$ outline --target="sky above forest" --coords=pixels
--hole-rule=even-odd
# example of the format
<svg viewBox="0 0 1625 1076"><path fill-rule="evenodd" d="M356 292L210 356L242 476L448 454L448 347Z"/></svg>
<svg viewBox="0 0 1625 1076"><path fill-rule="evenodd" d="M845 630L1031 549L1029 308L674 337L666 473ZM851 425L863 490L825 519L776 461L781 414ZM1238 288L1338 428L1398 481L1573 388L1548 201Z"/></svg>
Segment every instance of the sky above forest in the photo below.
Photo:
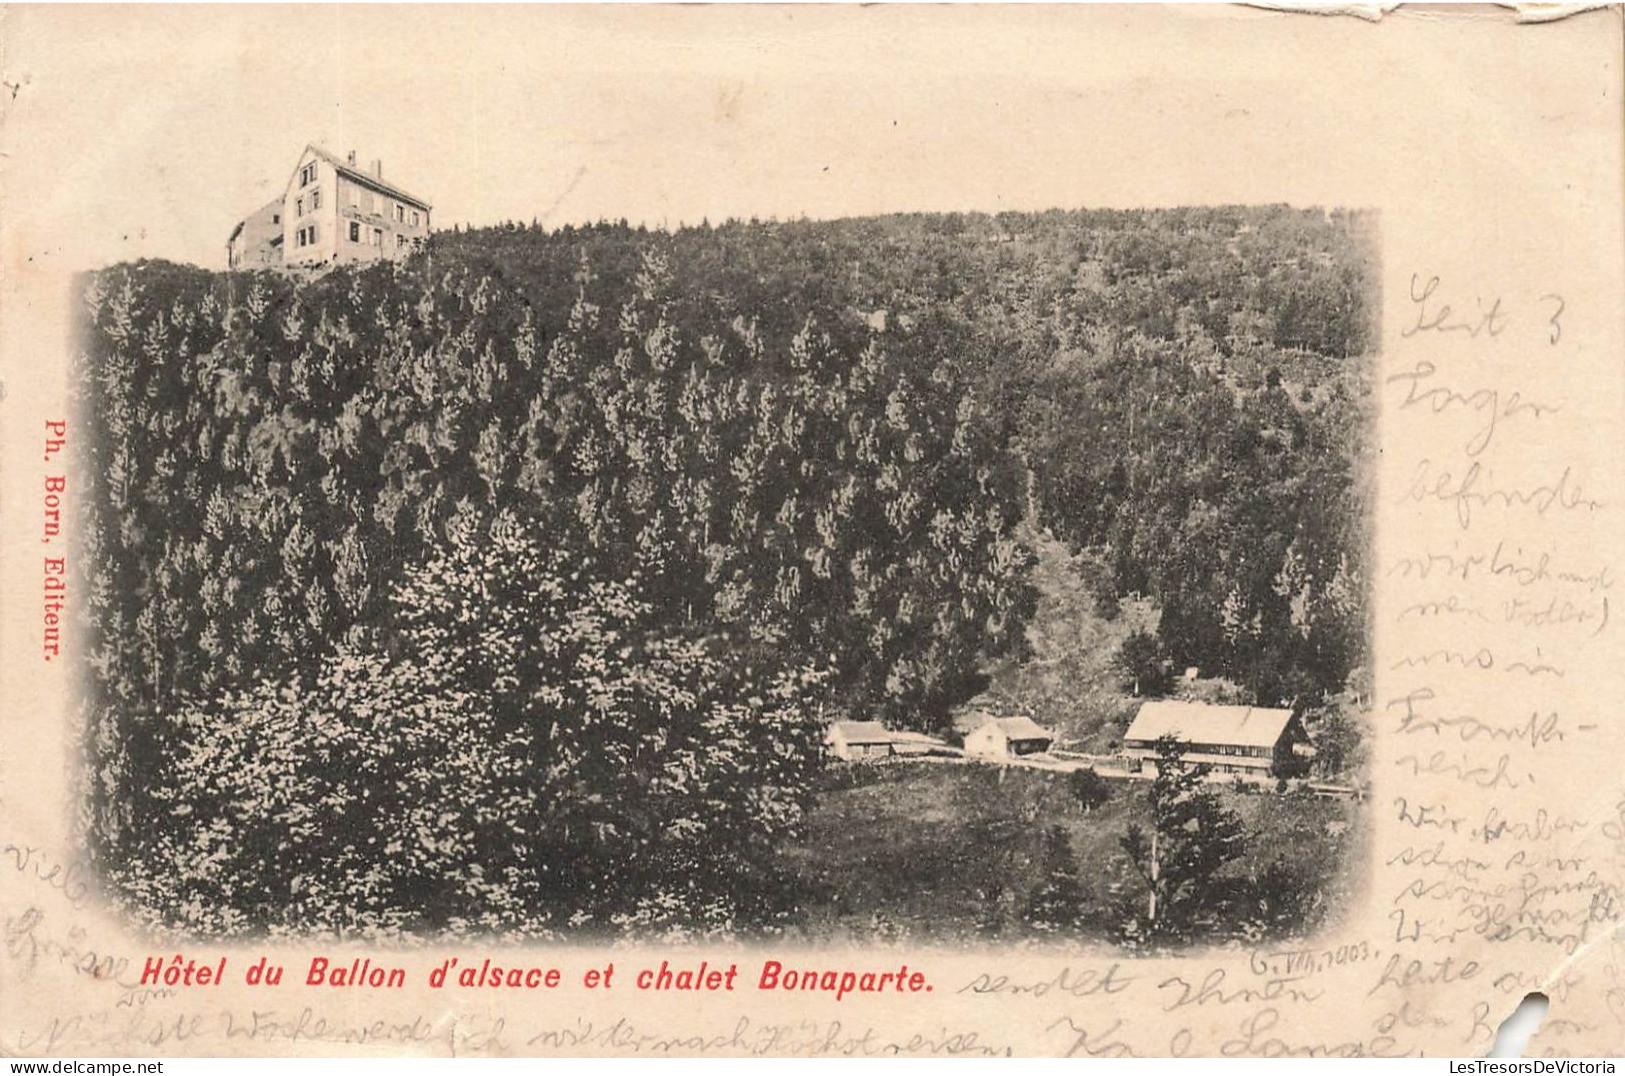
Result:
<svg viewBox="0 0 1625 1076"><path fill-rule="evenodd" d="M280 192L306 142L384 162L384 176L433 202L437 227L537 219L548 226L622 218L656 227L738 218L823 218L891 212L1241 204L1371 207L1439 186L1439 177L1502 162L1474 87L1499 79L1494 20L1432 20L1395 11L1378 24L1225 5L517 5L245 5L19 5L3 10L0 189L9 262L72 270L148 256L219 266L232 225ZM1527 89L1536 98L1583 74L1555 66Z"/></svg>
<svg viewBox="0 0 1625 1076"><path fill-rule="evenodd" d="M656 227L737 218L820 218L910 210L984 210L1273 201L1339 205L1325 163L1352 148L1340 129L1292 122L1314 108L1273 91L1280 49L1268 15L1223 8L1188 10L736 7L635 8L231 6L9 9L5 140L11 191L43 192L26 205L28 256L60 258L77 268L146 256L216 265L233 223L280 192L306 142L384 162L384 176L433 202L437 227L538 219L548 225L622 218ZM1327 107L1352 83L1328 71Z"/></svg>

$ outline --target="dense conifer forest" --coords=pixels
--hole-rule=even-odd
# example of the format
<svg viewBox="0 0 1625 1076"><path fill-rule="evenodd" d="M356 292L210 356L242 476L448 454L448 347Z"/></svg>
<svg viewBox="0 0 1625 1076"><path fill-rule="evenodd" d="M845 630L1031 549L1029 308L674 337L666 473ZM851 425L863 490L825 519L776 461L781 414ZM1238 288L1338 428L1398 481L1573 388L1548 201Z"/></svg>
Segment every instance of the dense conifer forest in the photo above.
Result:
<svg viewBox="0 0 1625 1076"><path fill-rule="evenodd" d="M791 929L805 917L805 824L829 785L818 741L837 715L939 733L999 668L1030 660L1039 532L1084 565L1098 616L1140 601L1158 614L1113 657L1136 693L1190 666L1261 704L1318 712L1364 680L1373 262L1369 220L1357 214L1271 207L733 222L661 232L615 224L547 229L519 224L440 233L412 259L305 278L141 262L84 278L79 404L96 434L81 463L88 506L80 531L89 648L85 833L114 895L145 922L197 933L494 931L538 937L597 932L713 935ZM1037 903L1050 921L1059 898L1052 878ZM1053 829L1046 854L1059 862L1067 836Z"/></svg>

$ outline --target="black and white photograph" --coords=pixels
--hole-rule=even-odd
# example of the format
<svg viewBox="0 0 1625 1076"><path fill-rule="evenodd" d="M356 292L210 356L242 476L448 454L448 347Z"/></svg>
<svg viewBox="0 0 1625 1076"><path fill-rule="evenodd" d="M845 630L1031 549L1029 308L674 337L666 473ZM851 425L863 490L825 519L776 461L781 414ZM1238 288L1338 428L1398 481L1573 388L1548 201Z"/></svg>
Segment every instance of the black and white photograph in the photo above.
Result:
<svg viewBox="0 0 1625 1076"><path fill-rule="evenodd" d="M110 1056L1485 1056L1519 1006L1550 1006L1530 1051L1576 1056L1625 1039L1625 808L1609 707L1622 671L1613 645L1625 340L1618 12L1299 13L1224 5L173 5L0 7L0 496L5 600L0 610L0 992L27 1002L0 1026L0 1054Z"/></svg>
<svg viewBox="0 0 1625 1076"><path fill-rule="evenodd" d="M1134 948L1306 935L1337 914L1360 869L1375 260L1371 217L1358 209L1264 205L667 222L456 221L413 190L413 165L312 145L291 148L279 195L232 226L212 266L145 260L106 266L83 278L79 427L85 434L90 828L111 892L138 920L196 935L490 932L536 938L602 933L686 937L1083 939Z"/></svg>

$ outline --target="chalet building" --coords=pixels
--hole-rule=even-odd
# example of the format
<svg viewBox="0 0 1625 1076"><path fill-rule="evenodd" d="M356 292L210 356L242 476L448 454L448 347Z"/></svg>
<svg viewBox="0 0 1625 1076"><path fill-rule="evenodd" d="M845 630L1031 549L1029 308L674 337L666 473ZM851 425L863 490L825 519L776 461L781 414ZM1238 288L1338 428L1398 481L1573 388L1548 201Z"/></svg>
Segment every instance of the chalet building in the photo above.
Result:
<svg viewBox="0 0 1625 1076"><path fill-rule="evenodd" d="M1291 710L1167 700L1145 702L1124 734L1122 750L1132 770L1154 769L1158 739L1172 735L1185 749L1184 758L1187 762L1208 764L1215 775L1238 775L1264 778L1294 774L1307 768L1308 741L1300 722Z"/></svg>
<svg viewBox="0 0 1625 1076"><path fill-rule="evenodd" d="M1025 716L1014 717L990 718L967 734L964 740L964 749L967 756L995 759L1005 759L1048 752L1055 738L1053 733Z"/></svg>
<svg viewBox="0 0 1625 1076"><path fill-rule="evenodd" d="M354 151L344 161L316 146L306 146L281 196L250 214L234 228L227 242L229 269L301 268L320 269L342 264L400 258L421 247L431 231L431 207L428 202L383 179L382 162L374 160L365 172L357 167Z"/></svg>
<svg viewBox="0 0 1625 1076"><path fill-rule="evenodd" d="M878 722L866 721L837 721L832 723L826 732L824 743L826 751L834 757L849 761L863 758L888 756L894 753L893 742L893 733Z"/></svg>
<svg viewBox="0 0 1625 1076"><path fill-rule="evenodd" d="M854 721L836 721L827 728L823 743L826 753L833 757L849 761L894 756L914 756L950 753L946 743L934 737L912 731L888 729L878 722Z"/></svg>

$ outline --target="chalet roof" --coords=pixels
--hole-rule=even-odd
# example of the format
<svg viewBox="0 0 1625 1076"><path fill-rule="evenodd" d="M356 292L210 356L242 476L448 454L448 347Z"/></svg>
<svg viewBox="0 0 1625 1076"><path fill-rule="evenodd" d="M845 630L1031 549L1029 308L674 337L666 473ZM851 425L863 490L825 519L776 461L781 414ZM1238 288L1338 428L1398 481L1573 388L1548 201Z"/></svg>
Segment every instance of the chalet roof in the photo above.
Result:
<svg viewBox="0 0 1625 1076"><path fill-rule="evenodd" d="M1215 705L1177 700L1159 700L1144 703L1124 734L1124 740L1154 741L1166 735L1174 735L1180 742L1251 747L1274 747L1292 719L1292 710L1256 707Z"/></svg>
<svg viewBox="0 0 1625 1076"><path fill-rule="evenodd" d="M1001 734L1008 740L1031 740L1035 739L1054 740L1054 734L1049 730L1039 725L1030 718L1024 716L993 718L991 724L996 725Z"/></svg>
<svg viewBox="0 0 1625 1076"><path fill-rule="evenodd" d="M356 168L337 156L314 144L309 144L307 150L331 165L343 176L379 192L412 204L424 210L432 209L430 203L378 177Z"/></svg>
<svg viewBox="0 0 1625 1076"><path fill-rule="evenodd" d="M830 726L830 735L838 732L847 743L867 744L892 743L897 736L878 722L868 721L837 721Z"/></svg>

